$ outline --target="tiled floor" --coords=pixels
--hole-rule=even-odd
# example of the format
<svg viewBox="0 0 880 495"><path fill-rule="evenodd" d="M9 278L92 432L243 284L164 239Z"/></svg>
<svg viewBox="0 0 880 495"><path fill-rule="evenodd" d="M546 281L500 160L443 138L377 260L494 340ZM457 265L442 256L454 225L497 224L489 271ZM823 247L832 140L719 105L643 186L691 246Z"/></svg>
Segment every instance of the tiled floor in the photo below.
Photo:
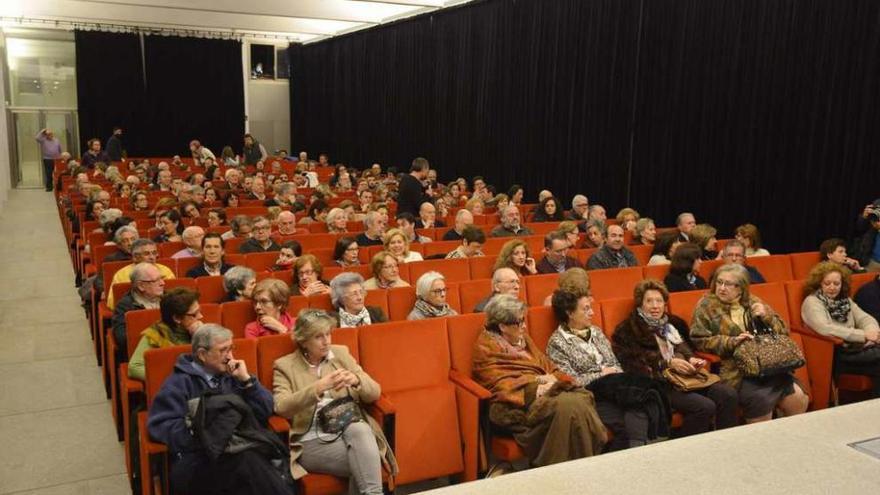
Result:
<svg viewBox="0 0 880 495"><path fill-rule="evenodd" d="M81 495L118 495L130 493L125 472L123 450L115 435L108 401L105 397L99 368L96 363L86 321L73 285L73 275L52 195L39 190L14 190L0 217L0 325L0 418L0 494Z"/></svg>

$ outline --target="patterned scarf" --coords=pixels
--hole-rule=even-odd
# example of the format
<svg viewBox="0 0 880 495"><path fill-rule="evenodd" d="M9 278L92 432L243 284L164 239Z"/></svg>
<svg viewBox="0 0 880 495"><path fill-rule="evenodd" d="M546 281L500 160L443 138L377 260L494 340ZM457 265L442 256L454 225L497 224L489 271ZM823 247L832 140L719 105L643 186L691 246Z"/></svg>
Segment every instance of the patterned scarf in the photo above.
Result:
<svg viewBox="0 0 880 495"><path fill-rule="evenodd" d="M637 312L639 316L648 326L653 333L661 339L675 345L682 343L682 339L676 328L669 324L668 319L668 315L664 313L661 318L653 318L648 315L640 308L638 308Z"/></svg>
<svg viewBox="0 0 880 495"><path fill-rule="evenodd" d="M416 309L428 318L443 317L453 314L452 310L448 304L439 307L431 304L421 298L418 298L413 308Z"/></svg>
<svg viewBox="0 0 880 495"><path fill-rule="evenodd" d="M371 321L369 313L365 306L358 314L351 314L340 307L339 313L340 323L340 327L344 328L359 327L365 325L370 325Z"/></svg>
<svg viewBox="0 0 880 495"><path fill-rule="evenodd" d="M830 299L821 292L821 290L817 290L814 295L822 302L833 320L839 323L848 323L848 317L851 311L850 299L845 297L836 299Z"/></svg>

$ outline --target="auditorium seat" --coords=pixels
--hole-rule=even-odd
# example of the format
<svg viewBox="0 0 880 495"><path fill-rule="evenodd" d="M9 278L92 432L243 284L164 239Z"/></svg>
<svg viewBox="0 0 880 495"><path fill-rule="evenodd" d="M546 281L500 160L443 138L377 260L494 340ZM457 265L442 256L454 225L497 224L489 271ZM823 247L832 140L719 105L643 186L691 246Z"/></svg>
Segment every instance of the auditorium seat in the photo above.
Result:
<svg viewBox="0 0 880 495"><path fill-rule="evenodd" d="M467 259L445 259L443 260L430 260L408 263L410 284L415 285L421 275L429 271L437 271L444 275L446 282L462 282L471 280L470 274L469 263Z"/></svg>
<svg viewBox="0 0 880 495"><path fill-rule="evenodd" d="M788 255L792 266L792 274L794 279L799 280L805 280L813 267L821 261L821 257L818 251L806 252L792 253Z"/></svg>
<svg viewBox="0 0 880 495"><path fill-rule="evenodd" d="M635 286L638 282L642 280L642 267L636 267L618 268L602 270L593 270L589 271L590 283L592 292L595 299L600 301L605 299L616 298L632 297Z"/></svg>
<svg viewBox="0 0 880 495"><path fill-rule="evenodd" d="M221 305L221 313L222 325L232 331L236 338L244 338L244 327L249 323L256 320L256 314L251 301L234 301L232 302L226 302Z"/></svg>
<svg viewBox="0 0 880 495"><path fill-rule="evenodd" d="M635 308L635 302L633 297L626 298L608 299L601 302L601 313L594 307L594 312L601 315L604 326L599 325L603 330L606 336L610 339L617 326L627 320ZM594 325L596 319L594 317Z"/></svg>
<svg viewBox="0 0 880 495"><path fill-rule="evenodd" d="M653 279L658 281L663 282L670 269L670 265L652 265L648 266L643 266L643 275L645 279Z"/></svg>
<svg viewBox="0 0 880 495"><path fill-rule="evenodd" d="M489 279L493 276L495 263L497 259L497 255L487 255L485 256L468 258L469 266L470 268L471 280L484 279Z"/></svg>
<svg viewBox="0 0 880 495"><path fill-rule="evenodd" d="M226 296L226 292L223 283L223 275L218 275L216 276L211 276L199 277L195 279L196 287L200 294L200 302L209 303L221 303Z"/></svg>
<svg viewBox="0 0 880 495"><path fill-rule="evenodd" d="M755 267L763 276L767 282L784 282L793 279L791 264L789 255L781 255L757 256L746 258L746 265Z"/></svg>
<svg viewBox="0 0 880 495"><path fill-rule="evenodd" d="M523 280L527 296L527 304L531 307L544 305L544 299L549 296L558 288L559 274L557 273L536 275L524 277Z"/></svg>
<svg viewBox="0 0 880 495"><path fill-rule="evenodd" d="M412 310L416 300L415 287L409 287L399 287L388 289L387 297L389 314L388 312L389 320L394 321L399 321L406 320L408 315Z"/></svg>

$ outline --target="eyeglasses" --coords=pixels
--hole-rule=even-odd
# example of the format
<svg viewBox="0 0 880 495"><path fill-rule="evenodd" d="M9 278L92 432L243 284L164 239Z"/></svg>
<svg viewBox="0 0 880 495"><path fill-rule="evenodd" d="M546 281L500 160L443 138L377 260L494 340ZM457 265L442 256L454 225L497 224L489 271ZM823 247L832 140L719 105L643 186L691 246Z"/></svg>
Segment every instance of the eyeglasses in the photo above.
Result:
<svg viewBox="0 0 880 495"><path fill-rule="evenodd" d="M525 318L524 318L509 322L505 323L508 325L515 325L522 328L526 326L526 322Z"/></svg>
<svg viewBox="0 0 880 495"><path fill-rule="evenodd" d="M212 352L216 350L219 354L224 355L229 354L236 350L236 346L234 344L230 344L229 346L222 347L214 349L212 349Z"/></svg>
<svg viewBox="0 0 880 495"><path fill-rule="evenodd" d="M316 274L316 271L312 269L303 269L299 271L299 275L302 276L308 276Z"/></svg>
<svg viewBox="0 0 880 495"><path fill-rule="evenodd" d="M721 287L738 288L740 284L736 282L732 282L720 279L716 279L716 286Z"/></svg>
<svg viewBox="0 0 880 495"><path fill-rule="evenodd" d="M139 256L158 256L158 250L152 250L148 251L139 251L136 253L134 253L134 255Z"/></svg>
<svg viewBox="0 0 880 495"><path fill-rule="evenodd" d="M265 226L257 226L253 228L253 231L266 231L271 230L271 227L267 225Z"/></svg>
<svg viewBox="0 0 880 495"><path fill-rule="evenodd" d="M432 288L431 293L439 295L439 294L443 294L447 293L448 289L449 288L444 287L444 288L433 289Z"/></svg>

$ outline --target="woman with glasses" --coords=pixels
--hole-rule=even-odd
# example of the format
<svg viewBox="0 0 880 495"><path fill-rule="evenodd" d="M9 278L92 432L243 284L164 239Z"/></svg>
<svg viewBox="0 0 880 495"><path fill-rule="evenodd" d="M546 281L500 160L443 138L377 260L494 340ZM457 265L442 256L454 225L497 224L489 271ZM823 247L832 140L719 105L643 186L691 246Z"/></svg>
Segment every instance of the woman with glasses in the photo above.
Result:
<svg viewBox="0 0 880 495"><path fill-rule="evenodd" d="M411 285L402 279L399 272L399 265L395 257L386 251L382 251L373 256L370 264L372 272L374 276L363 283L366 290L383 289L387 289L395 287L408 287Z"/></svg>
<svg viewBox="0 0 880 495"><path fill-rule="evenodd" d="M322 265L314 255L310 254L305 254L297 259L293 268L293 275L291 295L300 295L309 296L321 294L328 294L330 290L326 282L322 279L323 269Z"/></svg>
<svg viewBox="0 0 880 495"><path fill-rule="evenodd" d="M417 320L440 317L450 316L454 316L458 314L447 302L447 289L445 278L441 273L434 271L430 271L423 274L418 280L416 284L416 294L417 298L413 309L407 317L408 320Z"/></svg>
<svg viewBox="0 0 880 495"><path fill-rule="evenodd" d="M340 328L357 327L387 321L387 317L379 306L365 306L366 291L364 287L364 279L360 274L352 272L342 272L330 281L331 301L336 311L336 316Z"/></svg>
<svg viewBox="0 0 880 495"><path fill-rule="evenodd" d="M475 343L473 355L473 375L475 380L492 393L488 419L495 425L512 433L517 443L523 447L532 466L541 466L599 454L607 440L607 433L596 412L593 394L575 382L573 378L561 372L537 346L527 333L525 324L526 304L513 296L498 295L485 307L486 325Z"/></svg>
<svg viewBox="0 0 880 495"><path fill-rule="evenodd" d="M360 266L359 253L359 245L353 237L346 236L338 239L335 245L333 256L334 261L338 266L345 267Z"/></svg>
<svg viewBox="0 0 880 495"><path fill-rule="evenodd" d="M742 342L754 339L755 328L762 327L776 334L787 335L789 331L781 317L767 304L757 297L749 293L749 274L743 266L736 264L727 264L717 269L709 288L709 293L702 298L695 309L690 336L692 341L698 350L719 355L722 359L720 372L721 380L738 390L740 404L746 422L751 423L770 420L775 410L787 416L803 413L807 409L809 398L791 373L777 374L762 378L743 377L734 360L734 351Z"/></svg>
<svg viewBox="0 0 880 495"><path fill-rule="evenodd" d="M178 287L165 292L160 301L160 309L161 319L143 331L141 338L129 361L128 374L129 378L143 381L145 377L145 371L144 354L147 350L191 343L191 337L202 324L202 315L198 300L200 295L197 291L184 287Z"/></svg>
<svg viewBox="0 0 880 495"><path fill-rule="evenodd" d="M252 293L252 300L257 319L247 324L244 329L245 336L249 338L255 338L269 335L289 333L294 326L295 320L287 311L290 294L290 290L283 281L269 278L258 282Z"/></svg>

